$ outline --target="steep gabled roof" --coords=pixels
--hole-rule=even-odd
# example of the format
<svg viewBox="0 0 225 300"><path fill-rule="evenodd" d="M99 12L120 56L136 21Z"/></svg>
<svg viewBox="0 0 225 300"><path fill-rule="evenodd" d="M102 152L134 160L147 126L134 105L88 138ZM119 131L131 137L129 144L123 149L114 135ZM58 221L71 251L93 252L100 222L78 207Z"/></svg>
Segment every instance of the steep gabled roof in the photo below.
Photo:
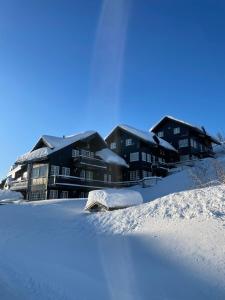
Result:
<svg viewBox="0 0 225 300"><path fill-rule="evenodd" d="M16 162L17 163L23 163L21 162L36 160L45 158L49 155L72 144L80 140L86 139L87 138L97 133L96 131L87 131L83 133L79 133L71 136L65 137L58 137L46 135L43 135L38 141L35 146L32 150L19 157ZM47 146L36 149L38 148L37 147L40 142L42 142Z"/></svg>
<svg viewBox="0 0 225 300"><path fill-rule="evenodd" d="M105 139L107 139L115 130L120 129L130 133L131 134L139 138L148 143L156 145L157 144L156 139L159 141L159 145L169 150L171 150L177 152L177 150L169 143L161 138L158 137L154 138L155 136L155 134L151 132L145 131L140 130L128 125L120 124L121 125L117 125L109 134Z"/></svg>
<svg viewBox="0 0 225 300"><path fill-rule="evenodd" d="M108 150L107 145L102 137L95 131L85 131L87 132L75 134L75 135L64 137L58 137L47 135L43 135L38 141L31 151L19 157L16 162L18 164L29 161L42 160L46 158L53 153L81 140L88 138L96 134L102 142L102 146L101 150L97 151L96 155L100 157L104 162L108 164L113 164L128 167L124 159L109 149ZM46 146L39 148L37 147L42 144Z"/></svg>
<svg viewBox="0 0 225 300"><path fill-rule="evenodd" d="M207 132L204 128L205 127L200 127L181 120L173 117L171 116L164 116L164 117L160 119L160 121L153 126L152 127L149 131L151 132L155 132L160 125L162 123L166 120L171 120L175 122L180 124L185 125L190 128L201 134L202 134L209 138L211 141L212 142L216 144L220 144L220 142L214 137Z"/></svg>

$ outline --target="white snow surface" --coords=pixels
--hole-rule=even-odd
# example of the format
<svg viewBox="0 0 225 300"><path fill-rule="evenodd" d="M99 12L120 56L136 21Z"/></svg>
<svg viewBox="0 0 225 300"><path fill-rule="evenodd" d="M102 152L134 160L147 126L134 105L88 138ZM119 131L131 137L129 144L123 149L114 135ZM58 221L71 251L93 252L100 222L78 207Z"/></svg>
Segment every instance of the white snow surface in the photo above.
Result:
<svg viewBox="0 0 225 300"><path fill-rule="evenodd" d="M96 152L96 155L106 162L106 163L113 164L126 167L130 167L128 165L123 158L118 155L109 149L107 148L105 148L101 150Z"/></svg>
<svg viewBox="0 0 225 300"><path fill-rule="evenodd" d="M221 300L225 298L225 260L224 195L224 186L207 188L180 193L157 200L151 203L117 211L92 214L83 212L85 200L51 201L0 206L0 299L8 300L71 299L79 299L146 300L151 299L162 300L166 299L173 300L209 300L214 299Z"/></svg>
<svg viewBox="0 0 225 300"><path fill-rule="evenodd" d="M126 207L132 206L139 205L143 203L142 195L138 192L127 189L106 189L104 190L94 190L88 193L88 200L85 209L89 209L93 207L94 205L99 204L108 209Z"/></svg>
<svg viewBox="0 0 225 300"><path fill-rule="evenodd" d="M108 136L118 127L148 142L155 144L156 144L156 142L153 138L153 137L155 134L151 132L145 131L140 130L128 125L123 124L119 124L121 125L116 126L111 132ZM161 146L167 149L177 152L177 150L169 143L161 138L157 137L159 141Z"/></svg>
<svg viewBox="0 0 225 300"><path fill-rule="evenodd" d="M139 206L116 211L109 213L97 213L97 219L99 220L99 224L104 224L104 226L100 226L102 230L110 231L116 233L124 233L139 229L141 229L145 220L151 217L174 219L190 219L199 218L207 220L210 219L225 221L225 185L218 185L215 186L176 193L168 195L151 202ZM94 217L94 221L96 222L96 217Z"/></svg>
<svg viewBox="0 0 225 300"><path fill-rule="evenodd" d="M188 167L161 180L158 184L151 188L133 187L142 191L143 198L151 202L129 208L106 212L90 213L84 212L86 200L71 199L49 200L11 205L0 205L0 300L37 300L42 299L55 300L94 299L103 300L107 299L114 300L181 300L225 300L225 185L221 183L219 176L225 168L224 152L217 151L217 159L207 159L195 162L195 167Z"/></svg>
<svg viewBox="0 0 225 300"><path fill-rule="evenodd" d="M24 199L23 198L22 194L18 192L7 190L0 190L0 204L3 203L8 202L12 202L20 200Z"/></svg>

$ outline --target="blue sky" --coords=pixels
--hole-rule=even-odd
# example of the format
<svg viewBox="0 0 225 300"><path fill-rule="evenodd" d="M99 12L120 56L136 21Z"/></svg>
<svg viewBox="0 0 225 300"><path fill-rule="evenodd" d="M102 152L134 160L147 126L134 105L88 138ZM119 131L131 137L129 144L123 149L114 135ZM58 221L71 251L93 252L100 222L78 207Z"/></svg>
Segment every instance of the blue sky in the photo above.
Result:
<svg viewBox="0 0 225 300"><path fill-rule="evenodd" d="M225 107L225 1L209 0L155 0L150 1L120 0L70 0L6 0L0 0L0 177L4 176L10 165L17 156L29 150L41 134L64 135L91 129L97 130L104 136L118 123L126 123L142 129L148 129L164 115L168 114L196 124L203 125L211 132L225 131L224 119Z"/></svg>

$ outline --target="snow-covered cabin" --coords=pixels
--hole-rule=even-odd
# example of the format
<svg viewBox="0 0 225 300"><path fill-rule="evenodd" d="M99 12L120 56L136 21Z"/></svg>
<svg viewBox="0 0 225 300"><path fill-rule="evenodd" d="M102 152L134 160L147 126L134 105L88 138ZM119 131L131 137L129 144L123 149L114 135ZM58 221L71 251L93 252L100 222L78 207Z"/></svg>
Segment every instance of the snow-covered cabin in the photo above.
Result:
<svg viewBox="0 0 225 300"><path fill-rule="evenodd" d="M96 131L89 131L65 137L59 137L44 135L40 138L31 150L18 158L8 174L6 185L12 190L22 192L26 200L35 200L59 198L68 198L86 197L90 190L98 188L113 187L117 185L113 182L120 182L122 178L122 170L128 166L124 159L109 149L103 138Z"/></svg>
<svg viewBox="0 0 225 300"><path fill-rule="evenodd" d="M181 162L182 161L193 159L207 157L213 157L214 155L212 144L221 144L218 140L207 132L203 126L199 127L175 118L171 116L165 116L156 124L150 129L150 132L154 133L160 138L162 138L174 146L174 148L178 150Z"/></svg>
<svg viewBox="0 0 225 300"><path fill-rule="evenodd" d="M115 127L109 134L105 139L110 149L116 153L124 158L129 165L130 169L124 170L123 175L123 180L136 180L155 175L160 176L165 176L167 173L167 163L176 161L178 158L178 153L176 149L169 143L163 139L159 138L154 134L150 132L137 129L130 126L121 124Z"/></svg>

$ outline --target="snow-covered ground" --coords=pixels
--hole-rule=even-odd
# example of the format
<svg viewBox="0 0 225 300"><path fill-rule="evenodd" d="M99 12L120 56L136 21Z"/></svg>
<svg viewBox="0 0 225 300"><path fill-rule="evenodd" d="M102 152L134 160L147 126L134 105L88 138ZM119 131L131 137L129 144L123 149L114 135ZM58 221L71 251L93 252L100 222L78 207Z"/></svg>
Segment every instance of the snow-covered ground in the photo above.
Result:
<svg viewBox="0 0 225 300"><path fill-rule="evenodd" d="M108 212L91 213L83 212L87 199L67 199L38 201L31 203L18 202L14 205L0 205L0 300L6 300L85 299L140 300L144 299L195 300L225 300L225 185L219 182L223 176L225 151L219 149L217 160L207 159L198 162L191 168L184 167L181 171L165 178L152 188L133 187L139 190L147 203L134 207Z"/></svg>
<svg viewBox="0 0 225 300"><path fill-rule="evenodd" d="M23 197L21 193L8 190L0 190L0 204L2 204L12 202L17 202L23 199Z"/></svg>
<svg viewBox="0 0 225 300"><path fill-rule="evenodd" d="M225 187L221 185L213 187L179 193L139 206L117 211L91 214L83 211L86 200L63 200L43 201L13 205L0 206L0 299L8 300L45 299L141 299L225 299L225 223Z"/></svg>

